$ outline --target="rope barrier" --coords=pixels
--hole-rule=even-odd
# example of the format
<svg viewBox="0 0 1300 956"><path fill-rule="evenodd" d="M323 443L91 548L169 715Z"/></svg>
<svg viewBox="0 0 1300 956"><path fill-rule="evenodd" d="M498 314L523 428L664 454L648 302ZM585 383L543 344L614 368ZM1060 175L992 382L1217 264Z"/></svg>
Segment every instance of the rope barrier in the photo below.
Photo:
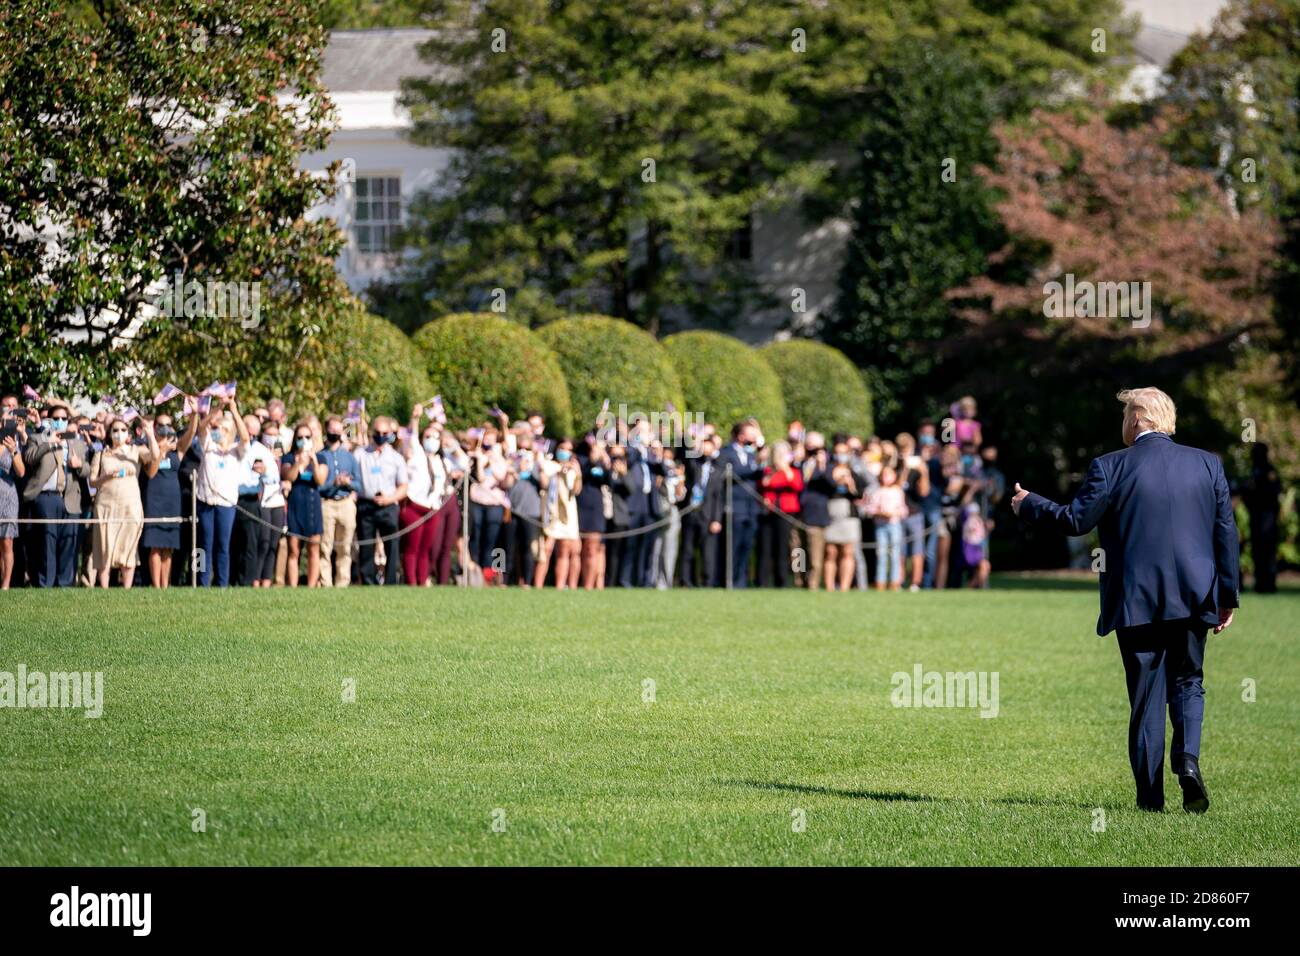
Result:
<svg viewBox="0 0 1300 956"><path fill-rule="evenodd" d="M741 488L764 505L765 512L778 515L793 526L806 533L817 529L777 509L771 508L760 494L743 482L738 482ZM941 521L924 528L920 532L901 538L900 545L923 542L925 537L932 531L938 528L942 522L942 518ZM877 548L876 542L868 542L864 540L859 542L859 548L865 550Z"/></svg>

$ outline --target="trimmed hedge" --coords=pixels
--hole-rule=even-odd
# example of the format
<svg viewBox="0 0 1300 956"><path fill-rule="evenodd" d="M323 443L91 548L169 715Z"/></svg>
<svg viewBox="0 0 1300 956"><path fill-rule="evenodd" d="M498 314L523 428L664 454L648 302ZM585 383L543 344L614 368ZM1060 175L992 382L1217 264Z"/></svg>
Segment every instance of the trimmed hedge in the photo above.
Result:
<svg viewBox="0 0 1300 956"><path fill-rule="evenodd" d="M801 421L806 429L823 432L827 437L836 432L845 432L865 437L873 433L871 396L861 373L843 353L833 347L811 340L793 339L769 344L757 350L780 378L788 419Z"/></svg>
<svg viewBox="0 0 1300 956"><path fill-rule="evenodd" d="M685 410L691 414L700 412L725 435L734 423L750 417L756 417L764 434L771 441L784 434L787 422L780 381L776 374L754 349L731 337L712 331L687 331L670 336L663 341L681 380L686 402Z"/></svg>
<svg viewBox="0 0 1300 956"><path fill-rule="evenodd" d="M629 414L638 411L645 415L665 410L669 402L680 412L686 406L681 385L669 354L651 334L624 320L601 315L570 316L542 326L536 333L556 355L567 381L577 430L584 431L594 424L604 402L609 401L611 414L617 416L620 404L626 404Z"/></svg>
<svg viewBox="0 0 1300 956"><path fill-rule="evenodd" d="M424 361L424 368L432 384L431 394L441 393L451 427L460 429L481 424L494 404L499 406L515 421L534 409L546 416L549 435L567 435L571 428L571 408L568 388L558 359L536 334L515 322L492 313L461 313L448 315L424 325L412 338Z"/></svg>
<svg viewBox="0 0 1300 956"><path fill-rule="evenodd" d="M384 413L404 423L409 417L412 405L430 398L432 385L424 369L423 359L408 336L386 319L358 309L331 323L318 341L319 351L310 357L314 367L304 369L298 385L302 387L302 404L312 405L310 393L320 391L324 408L341 413L350 398L365 397L368 419ZM320 382L313 388L313 379Z"/></svg>

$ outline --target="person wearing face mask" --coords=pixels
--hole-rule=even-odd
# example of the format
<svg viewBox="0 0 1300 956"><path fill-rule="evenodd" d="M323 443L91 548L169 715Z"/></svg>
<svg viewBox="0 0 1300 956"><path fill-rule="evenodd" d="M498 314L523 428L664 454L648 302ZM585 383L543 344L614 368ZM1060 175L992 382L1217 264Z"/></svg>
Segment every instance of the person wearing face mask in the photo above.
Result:
<svg viewBox="0 0 1300 956"><path fill-rule="evenodd" d="M710 534L710 508L705 504L716 464L714 458L716 447L712 440L696 438L693 454L687 453L684 463L685 469L684 483L687 489L681 521L680 562L679 576L681 587L709 586L712 570L716 565L717 534Z"/></svg>
<svg viewBox="0 0 1300 956"><path fill-rule="evenodd" d="M510 470L499 443L497 429L489 427L482 430L478 448L471 453L472 465L470 492L470 560L481 569L486 585L494 582L496 568L493 559L508 506L508 477Z"/></svg>
<svg viewBox="0 0 1300 956"><path fill-rule="evenodd" d="M233 528L239 489L243 473L242 462L249 439L246 427L233 398L226 398L223 407L214 407L208 416L200 419L196 439L203 456L196 472L197 507L202 553L197 582L205 588L214 582L219 587L229 586L230 558L230 541Z"/></svg>
<svg viewBox="0 0 1300 956"><path fill-rule="evenodd" d="M827 507L830 520L826 530L826 554L824 568L824 583L827 590L847 591L853 582L858 561L861 542L862 523L852 504L863 492L850 465L851 455L847 442L838 441L834 447L830 479L834 490L830 493Z"/></svg>
<svg viewBox="0 0 1300 956"><path fill-rule="evenodd" d="M49 410L49 416L40 432L30 433L23 455L26 477L22 499L30 504L33 517L51 519L79 518L90 499L84 484L91 474L90 456L85 442L78 436L68 433L69 407L57 402ZM69 587L74 586L81 525L74 524L44 524L32 537L36 545L31 576L40 587Z"/></svg>
<svg viewBox="0 0 1300 956"><path fill-rule="evenodd" d="M360 485L360 473L356 458L348 446L343 419L337 415L329 415L324 426L324 448L317 453L317 459L328 467L326 484L321 488L322 506L322 521L320 582L323 587L347 587L351 582L351 552L356 530L356 490Z"/></svg>
<svg viewBox="0 0 1300 956"><path fill-rule="evenodd" d="M446 473L441 455L441 430L437 423L432 422L420 433L419 424L423 416L423 407L417 404L412 411L412 431L420 434L419 442L411 442L406 450L406 463L410 480L407 495L400 509L401 526L407 532L400 540L404 584L422 587L430 582L434 541L438 528L439 514L447 488Z"/></svg>
<svg viewBox="0 0 1300 956"><path fill-rule="evenodd" d="M8 590L15 565L15 542L18 538L19 496L18 483L25 476L25 466L20 450L18 433L11 414L4 415L3 423L9 427L0 432L0 508L0 590Z"/></svg>
<svg viewBox="0 0 1300 956"><path fill-rule="evenodd" d="M441 453L446 475L445 495L437 517L434 522L436 526L432 546L431 565L437 584L444 585L451 583L451 557L457 546L461 534L464 479L470 467L468 458L453 432L443 429L441 436Z"/></svg>
<svg viewBox="0 0 1300 956"><path fill-rule="evenodd" d="M293 449L280 460L280 478L290 485L287 506L289 536L288 541L287 586L294 589L298 584L301 548L305 540L307 553L306 587L317 587L319 582L320 546L322 519L320 489L328 477L328 465L316 459L315 443L310 425L303 420L295 427Z"/></svg>
<svg viewBox="0 0 1300 956"><path fill-rule="evenodd" d="M237 556L237 564L232 574L240 586L252 586L256 581L260 571L259 551L265 517L261 504L266 475L279 479L279 455L272 452L260 439L263 422L255 415L245 415L244 420L250 439L242 460L243 476L239 490L238 506L232 538L232 553Z"/></svg>
<svg viewBox="0 0 1300 956"><path fill-rule="evenodd" d="M581 539L581 586L585 589L603 589L605 574L605 546L603 538L607 525L604 509L604 501L611 478L611 464L604 441L594 434L588 434L578 452L577 457L582 474L582 482L577 501L579 528Z"/></svg>
<svg viewBox="0 0 1300 956"><path fill-rule="evenodd" d="M91 583L107 589L113 569L119 570L121 587L132 587L137 563L144 516L139 479L144 467L155 466L161 457L152 424L145 421L146 445L133 445L129 425L118 417L109 422L109 444L92 460L90 484L95 489L94 516L102 522L93 526L92 535L93 566L98 580Z"/></svg>
<svg viewBox="0 0 1300 956"><path fill-rule="evenodd" d="M762 499L757 486L765 468L759 459L760 430L751 422L739 422L732 427L732 441L719 452L717 480L725 480L725 472L730 468L732 482L746 485L754 493L750 494L743 488L733 488L731 498L731 557L732 587L746 588L749 577L749 566L757 534ZM716 576L721 586L725 586L726 558L724 541L719 556L720 570ZM716 522L719 534L724 532L720 522Z"/></svg>
<svg viewBox="0 0 1300 956"><path fill-rule="evenodd" d="M801 467L804 483L804 491L801 497L802 515L801 520L805 526L802 533L808 559L807 588L816 590L823 586L825 560L827 548L826 531L831 522L829 502L836 489L831 476L831 458L825 446L825 438L821 432L811 432L806 435L805 458Z"/></svg>
<svg viewBox="0 0 1300 956"><path fill-rule="evenodd" d="M527 589L532 586L541 547L540 530L543 519L543 502L539 474L540 457L530 449L520 451L513 464L515 479L508 492L512 520L507 529L507 569L509 580Z"/></svg>
<svg viewBox="0 0 1300 956"><path fill-rule="evenodd" d="M182 504L179 469L181 459L187 451L197 429L197 418L192 415L185 434L178 436L171 416L163 414L155 417L154 434L159 453L158 457L148 463L146 470L147 479L143 488L143 509L145 518L177 518L181 516ZM170 585L172 556L181 543L180 523L145 523L141 539L141 547L147 550L150 582L154 588L166 588Z"/></svg>
<svg viewBox="0 0 1300 956"><path fill-rule="evenodd" d="M582 483L581 469L573 453L573 442L567 438L557 441L554 460L540 462L539 477L543 507L544 535L541 554L534 575L534 587L542 588L552 556L555 560L554 586L558 589L575 588L578 582L580 549L577 499Z"/></svg>
<svg viewBox="0 0 1300 956"><path fill-rule="evenodd" d="M397 436L397 422L390 417L382 416L374 421L371 431L371 442L356 454L361 478L357 508L357 533L359 540L360 574L363 584L379 584L376 557L377 539L398 532L400 503L406 498L409 486L409 473L405 461L393 446ZM387 559L383 584L397 584L398 574L397 548L390 539L386 544Z"/></svg>

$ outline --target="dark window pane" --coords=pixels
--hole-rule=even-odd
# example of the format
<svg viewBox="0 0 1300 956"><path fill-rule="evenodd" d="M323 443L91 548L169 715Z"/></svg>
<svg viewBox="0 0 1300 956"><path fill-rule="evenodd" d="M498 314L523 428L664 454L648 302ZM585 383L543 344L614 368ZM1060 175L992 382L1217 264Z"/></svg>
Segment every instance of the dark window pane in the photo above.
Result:
<svg viewBox="0 0 1300 956"><path fill-rule="evenodd" d="M357 226L356 231L357 241L359 249L364 252L370 251L371 237L371 227L367 226Z"/></svg>
<svg viewBox="0 0 1300 956"><path fill-rule="evenodd" d="M364 178L358 178L356 182L356 197L364 197L368 195L369 180Z"/></svg>
<svg viewBox="0 0 1300 956"><path fill-rule="evenodd" d="M400 201L390 200L388 203L388 213L387 217L390 222L395 223L400 222L401 217L400 206Z"/></svg>

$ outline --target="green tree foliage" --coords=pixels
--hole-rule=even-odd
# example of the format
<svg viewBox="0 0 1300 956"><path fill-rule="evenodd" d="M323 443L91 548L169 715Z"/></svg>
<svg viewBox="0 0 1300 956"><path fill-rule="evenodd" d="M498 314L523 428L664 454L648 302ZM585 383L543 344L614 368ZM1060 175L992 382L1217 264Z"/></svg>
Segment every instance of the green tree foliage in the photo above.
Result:
<svg viewBox="0 0 1300 956"><path fill-rule="evenodd" d="M1205 374L1232 369L1253 339L1268 341L1275 333L1267 287L1275 224L1257 210L1238 215L1210 173L1174 163L1162 143L1168 129L1161 121L1118 129L1097 108L1036 111L1027 123L1000 125L998 168L983 173L1000 195L996 210L1011 240L990 259L989 271L952 293L965 324L952 346L966 367L950 394L972 393L1003 427L1001 446L1034 463L1025 480L1071 485L1092 456L1117 445L1119 422L1114 396L1121 387L1154 384L1172 395L1179 408L1179 438L1218 449L1240 440L1240 422L1216 417L1200 382ZM1101 283L1122 283L1130 294L1126 304L1107 294L1089 308L1085 292ZM1064 289L1074 281L1074 307L1066 311Z"/></svg>
<svg viewBox="0 0 1300 956"><path fill-rule="evenodd" d="M787 418L802 422L806 429L821 431L829 436L840 431L867 437L873 430L870 393L859 371L843 353L829 346L810 340L791 339L765 345L758 353L775 371L780 381Z"/></svg>
<svg viewBox="0 0 1300 956"><path fill-rule="evenodd" d="M663 340L681 381L686 403L685 412L691 415L700 413L725 433L734 423L752 417L757 418L764 434L773 438L783 434L787 423L785 405L778 376L756 350L733 338L717 332L698 330L675 334Z"/></svg>
<svg viewBox="0 0 1300 956"><path fill-rule="evenodd" d="M860 191L853 204L853 230L840 276L840 294L835 308L822 323L821 336L865 369L876 404L876 418L891 427L907 427L916 409L932 403L944 346L960 325L945 296L946 291L985 270L987 252L995 248L999 225L992 209L992 192L974 170L994 160L998 147L990 129L996 117L992 94L981 73L962 56L914 46L872 77L860 154Z"/></svg>
<svg viewBox="0 0 1300 956"><path fill-rule="evenodd" d="M347 408L347 399L365 398L368 415L387 414L402 422L408 421L413 404L427 402L436 392L427 373L424 356L409 337L387 320L358 309L340 321L335 322L304 357L304 372L311 368L319 397L296 393L309 400L305 404L340 412Z"/></svg>
<svg viewBox="0 0 1300 956"><path fill-rule="evenodd" d="M1169 142L1179 160L1211 170L1242 210L1257 208L1277 217L1281 225L1275 265L1275 313L1288 357L1284 371L1293 391L1300 394L1300 284L1300 5L1292 0L1229 0L1208 31L1194 37L1170 64L1171 81L1162 105L1171 107L1178 120L1170 126Z"/></svg>
<svg viewBox="0 0 1300 956"><path fill-rule="evenodd" d="M529 313L603 311L656 331L683 318L723 327L745 316L751 302L766 301L747 263L728 258L728 242L756 210L787 203L835 178L840 151L857 141L872 69L906 36L972 50L984 71L1004 83L1012 101L1109 61L1091 50L1090 28L1115 25L1119 0L1053 0L1046 16L1039 0L929 2L792 4L779 0L705 5L686 0L642 4L516 0L428 0L425 19L443 27L425 49L436 76L408 83L405 99L415 120L415 142L457 150L445 182L413 205L409 240L416 254L404 283L409 294L384 297L422 312L429 298L437 309L481 308L488 290L502 288ZM1122 31L1113 35L1110 53L1122 46Z"/></svg>
<svg viewBox="0 0 1300 956"><path fill-rule="evenodd" d="M332 192L332 183L299 169L300 155L325 147L333 110L319 83L319 58L327 37L302 0L161 0L146 4L100 0L70 14L55 0L18 0L0 21L0 286L0 353L7 376L18 381L54 383L61 390L140 392L136 373L156 360L188 383L236 379L285 390L296 374L292 363L303 342L352 305L333 265L342 240L332 221L310 221L305 214ZM162 285L180 275L187 281L256 284L261 305L255 325L220 315L208 304L200 313L161 318L150 304Z"/></svg>
<svg viewBox="0 0 1300 956"><path fill-rule="evenodd" d="M435 392L442 395L451 427L463 428L481 424L495 404L516 420L535 410L545 415L550 435L567 435L572 425L570 396L561 367L555 355L533 331L490 312L447 315L422 327L413 338Z"/></svg>
<svg viewBox="0 0 1300 956"><path fill-rule="evenodd" d="M537 335L556 355L568 384L576 428L580 430L593 424L607 400L612 414L617 415L621 405L644 414L665 410L669 403L680 412L685 406L681 385L672 361L663 346L648 333L626 321L604 316L572 316L552 322L537 330Z"/></svg>

